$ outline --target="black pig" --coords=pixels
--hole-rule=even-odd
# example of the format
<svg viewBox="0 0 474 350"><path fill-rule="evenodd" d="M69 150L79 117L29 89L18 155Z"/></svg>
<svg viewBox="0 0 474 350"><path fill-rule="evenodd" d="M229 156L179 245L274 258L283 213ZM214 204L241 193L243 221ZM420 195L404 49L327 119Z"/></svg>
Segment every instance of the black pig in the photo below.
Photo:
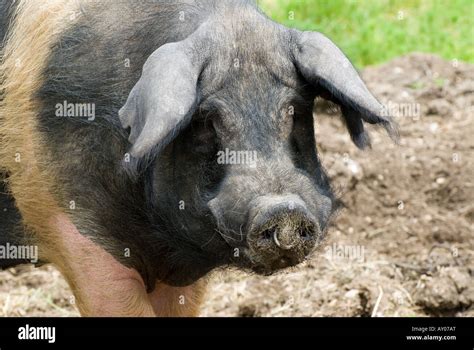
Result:
<svg viewBox="0 0 474 350"><path fill-rule="evenodd" d="M0 166L9 174L8 187L22 216L23 229L33 232L33 242L40 247L41 260L54 263L64 274L77 298L80 311L87 315L181 315L196 314L202 292L203 276L216 267L233 265L266 274L300 263L322 241L338 202L317 156L312 110L315 97L320 95L339 104L350 135L359 148L371 145L363 123L382 125L395 138L396 132L392 121L366 87L349 61L329 39L319 33L294 31L269 20L252 1L239 0L163 1L86 1L50 0L42 5L35 1L25 0L3 4L0 33L6 33L2 63L2 101L0 105ZM176 295L185 295L189 300L185 308L177 303Z"/></svg>

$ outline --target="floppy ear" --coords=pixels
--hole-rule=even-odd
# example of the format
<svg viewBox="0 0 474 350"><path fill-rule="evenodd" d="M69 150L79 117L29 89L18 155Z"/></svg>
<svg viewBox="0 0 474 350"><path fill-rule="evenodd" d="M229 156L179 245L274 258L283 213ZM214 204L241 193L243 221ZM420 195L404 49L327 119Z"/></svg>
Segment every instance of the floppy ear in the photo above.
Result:
<svg viewBox="0 0 474 350"><path fill-rule="evenodd" d="M129 140L133 145L129 153L136 159L144 156L153 149L161 149L171 142L181 129L188 124L196 108L198 96L197 87L197 82L203 67L203 63L200 58L193 54L188 40L182 42L166 44L158 49L149 57L144 66L142 76L131 92L125 105L119 112L119 118L124 128L131 128Z"/></svg>
<svg viewBox="0 0 474 350"><path fill-rule="evenodd" d="M315 32L297 32L298 40L295 56L295 64L306 81L318 89L323 97L340 105L348 129L352 139L356 146L362 149L370 146L370 138L364 127L363 122L383 126L394 141L398 140L398 132L394 122L385 109L368 90L366 86L349 60L335 44L321 33Z"/></svg>

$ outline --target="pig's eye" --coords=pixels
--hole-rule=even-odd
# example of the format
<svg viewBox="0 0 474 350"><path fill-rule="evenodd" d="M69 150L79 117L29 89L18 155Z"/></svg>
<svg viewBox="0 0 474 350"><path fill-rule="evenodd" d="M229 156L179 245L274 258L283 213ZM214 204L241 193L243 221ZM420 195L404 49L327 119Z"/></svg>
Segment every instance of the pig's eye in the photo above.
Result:
<svg viewBox="0 0 474 350"><path fill-rule="evenodd" d="M193 145L193 151L199 153L208 153L213 151L216 147L216 135L215 131L211 122L198 122L193 125L192 129Z"/></svg>

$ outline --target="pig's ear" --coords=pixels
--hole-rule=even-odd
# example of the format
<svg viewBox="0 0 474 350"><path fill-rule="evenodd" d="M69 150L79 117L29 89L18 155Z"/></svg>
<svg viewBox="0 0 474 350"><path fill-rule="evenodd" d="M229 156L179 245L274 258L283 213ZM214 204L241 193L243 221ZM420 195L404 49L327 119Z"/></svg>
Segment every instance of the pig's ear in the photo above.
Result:
<svg viewBox="0 0 474 350"><path fill-rule="evenodd" d="M391 117L387 115L386 110L369 91L356 70L349 60L335 44L321 33L315 32L297 32L298 41L294 52L295 64L305 80L314 86L324 98L331 100L340 105L348 129L352 139L358 148L363 149L370 146L370 139L363 122L383 126L394 141L398 140L397 128Z"/></svg>
<svg viewBox="0 0 474 350"><path fill-rule="evenodd" d="M119 112L119 117L123 127L131 129L129 140L132 145L129 153L136 158L140 158L146 155L152 150L160 150L170 143L174 138L189 122L196 108L198 97L197 85L203 64L199 62L199 57L195 57L192 49L185 40L184 42L166 44L161 47L150 56L144 66L141 78L132 90L125 105Z"/></svg>

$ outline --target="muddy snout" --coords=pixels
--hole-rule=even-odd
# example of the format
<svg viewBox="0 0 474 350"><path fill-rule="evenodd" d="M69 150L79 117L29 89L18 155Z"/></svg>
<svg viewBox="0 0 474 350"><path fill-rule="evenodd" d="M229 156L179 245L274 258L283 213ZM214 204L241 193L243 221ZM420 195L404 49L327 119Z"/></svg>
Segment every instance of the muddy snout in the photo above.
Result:
<svg viewBox="0 0 474 350"><path fill-rule="evenodd" d="M320 236L320 231L316 219L309 213L305 204L299 196L264 196L258 198L251 203L247 241L249 249L249 256L257 272L270 273L276 270L295 265L303 261L318 243Z"/></svg>

